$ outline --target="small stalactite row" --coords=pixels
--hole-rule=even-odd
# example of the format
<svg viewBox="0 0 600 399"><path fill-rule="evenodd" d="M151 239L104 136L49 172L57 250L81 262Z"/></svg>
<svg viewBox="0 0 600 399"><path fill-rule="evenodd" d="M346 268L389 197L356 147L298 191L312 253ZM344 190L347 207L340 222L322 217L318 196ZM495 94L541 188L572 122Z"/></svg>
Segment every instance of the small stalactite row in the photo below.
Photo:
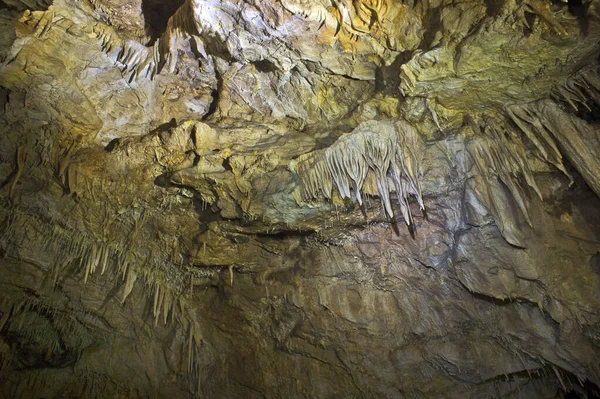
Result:
<svg viewBox="0 0 600 399"><path fill-rule="evenodd" d="M93 28L97 38L100 40L103 51L110 55L118 49L115 60L117 64L121 64L123 73L127 76L129 81L134 81L141 77L153 79L159 71L160 55L159 51L160 47L160 38L152 47L147 47L134 40L130 39L122 41L114 30L104 25L98 24Z"/></svg>
<svg viewBox="0 0 600 399"><path fill-rule="evenodd" d="M552 98L556 101L563 101L569 105L575 113L579 112L582 106L589 112L593 112L587 101L591 100L600 106L600 77L598 73L599 64L595 64L590 67L584 68L572 77L563 85L557 85L552 92Z"/></svg>
<svg viewBox="0 0 600 399"><path fill-rule="evenodd" d="M201 355L202 345L202 337L198 322L193 317L189 315L181 321L182 327L187 324L188 335L187 336L187 359L186 366L187 372L191 380L189 385L193 387L194 397L202 397L202 389L201 384L202 380L201 376L202 372L202 359Z"/></svg>
<svg viewBox="0 0 600 399"><path fill-rule="evenodd" d="M516 105L506 109L507 114L512 121L527 138L530 142L534 144L539 156L546 162L551 164L566 175L568 175L563 163L563 158L553 138L551 133L543 124L536 113L534 109L526 105Z"/></svg>
<svg viewBox="0 0 600 399"><path fill-rule="evenodd" d="M416 155L420 153L418 149L419 136L416 130L405 122L368 121L360 125L351 133L340 138L330 147L302 155L291 163L290 167L298 176L299 185L295 193L298 203L306 203L323 198L331 200L335 188L342 198L357 201L362 207L364 194L375 194L370 186L374 183L386 213L391 218L395 217L390 194L395 190L399 203L401 212L407 225L411 225L413 220L409 204L409 196L414 194L421 210L425 210L419 180L418 161Z"/></svg>
<svg viewBox="0 0 600 399"><path fill-rule="evenodd" d="M524 25L529 27L529 23L528 23L524 13L527 12L534 14L556 33L567 37L568 33L565 29L555 17L551 10L551 2L546 0L524 0L517 10L518 14Z"/></svg>
<svg viewBox="0 0 600 399"><path fill-rule="evenodd" d="M469 153L478 171L478 175L483 177L484 185L484 191L479 194L480 199L488 208L506 240L514 245L524 247L523 241L518 233L519 225L517 216L506 203L503 192L502 185L508 190L509 196L513 201L529 226L534 227L530 215L529 197L526 189L521 182L523 179L529 188L533 190L541 200L543 200L541 192L536 183L528 161L524 146L517 134L511 130L506 120L493 119L486 115L482 115L483 128L481 129L473 123L471 127L475 134L466 144Z"/></svg>
<svg viewBox="0 0 600 399"><path fill-rule="evenodd" d="M600 106L600 78L598 74L598 65L580 71L561 85L557 85L551 93L552 99L545 99L530 103L512 105L505 108L505 119L482 116L483 130L472 126L475 136L469 140L467 148L479 172L486 182L486 192L481 199L486 203L505 238L513 245L524 246L524 242L519 238L517 216L509 212L507 206L499 197L499 186L494 179L498 179L507 189L527 223L532 227L532 221L529 211L529 196L521 183L522 179L542 200L542 195L535 181L529 159L533 155L563 173L573 184L573 179L565 167L563 155L567 158L593 191L600 196L600 134L588 123L575 114L583 110L592 111L591 101ZM526 152L523 139L531 143L531 154ZM560 101L564 106L556 102Z"/></svg>
<svg viewBox="0 0 600 399"><path fill-rule="evenodd" d="M519 129L536 148L538 156L543 160L553 165L572 180L565 168L563 161L563 154L596 194L600 196L600 134L594 126L578 116L578 112L587 111L593 117L595 112L594 107L600 107L600 77L598 73L599 67L597 63L578 72L563 84L555 86L551 94L552 99L545 99L531 103L514 105L506 109L506 113Z"/></svg>
<svg viewBox="0 0 600 399"><path fill-rule="evenodd" d="M194 12L191 1L186 1L171 17L168 21L166 30L157 41L161 60L161 70L166 69L168 73L174 73L178 60L178 50L181 45L188 43L193 46L197 53L206 59L208 58L193 17Z"/></svg>
<svg viewBox="0 0 600 399"><path fill-rule="evenodd" d="M99 23L93 28L104 52L112 56L117 49L115 61L121 65L130 82L143 78L152 80L158 74L165 70L169 73L174 73L179 58L178 53L182 47L189 46L193 51L206 59L207 55L193 17L193 10L190 1L186 1L169 20L165 31L152 46L147 47L132 39L121 40L118 34L109 26Z"/></svg>
<svg viewBox="0 0 600 399"><path fill-rule="evenodd" d="M101 269L101 275L104 275L108 264L115 264L124 284L122 296L120 301L122 305L131 293L139 277L143 277L149 299L152 303L154 322L156 327L162 314L163 322L166 326L169 315L173 316L173 305L178 294L171 289L168 284L164 283L165 278L152 269L136 263L133 253L133 249L136 245L138 234L145 220L145 213L134 219L133 228L129 237L129 242L123 250L116 248L105 242L88 244L88 247L82 245L80 266L84 268L84 283L86 283L90 275Z"/></svg>
<svg viewBox="0 0 600 399"><path fill-rule="evenodd" d="M137 242L137 237L145 222L145 213L143 212L134 217L131 232L125 245L95 239L59 226L55 222L51 228L45 228L44 240L39 243L41 250L50 253L60 253L64 262L48 269L48 276L55 286L61 270L69 270L65 265L75 263L84 273L84 283L98 270L103 274L110 269L120 275L124 285L120 303L123 304L132 291L136 282L142 283L149 302L155 327L162 321L163 325L175 325L185 331L187 343L181 357L187 359L187 370L189 376L191 389L197 397L201 396L200 386L201 376L201 353L202 343L200 326L193 315L193 311L180 291L173 288L164 276L147 263L153 259L152 252L142 265L134 253ZM81 322L63 315L61 311L43 302L38 298L14 298L11 312L3 314L0 320L0 331L8 325L24 334L27 339L45 342L49 342L48 351L52 352L57 349L53 344L53 336L45 337L40 334L46 331L30 331L23 327L28 325L26 318L29 312L52 314L57 321L56 329L68 332L82 342L87 333ZM14 208L7 218L5 233L0 241L5 246L18 246L24 243L26 227L40 227L40 221ZM12 352L3 350L0 354L0 366L5 367L9 364ZM81 319L85 319L85 311L81 311Z"/></svg>
<svg viewBox="0 0 600 399"><path fill-rule="evenodd" d="M335 28L336 34L343 32L353 36L368 35L373 25L383 19L391 6L391 2L387 0L369 0L357 2L353 2L346 0L336 1L332 1L330 5L324 5L319 2L309 3L292 0L283 0L282 4L286 10L295 15L298 15L308 20L318 23L320 28L324 25Z"/></svg>

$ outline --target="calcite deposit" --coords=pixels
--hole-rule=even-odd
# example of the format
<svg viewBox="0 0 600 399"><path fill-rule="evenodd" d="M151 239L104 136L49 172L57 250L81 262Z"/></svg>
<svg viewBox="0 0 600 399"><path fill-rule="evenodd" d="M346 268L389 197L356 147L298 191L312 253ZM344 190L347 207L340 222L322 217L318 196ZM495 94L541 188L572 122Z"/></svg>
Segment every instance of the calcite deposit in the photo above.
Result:
<svg viewBox="0 0 600 399"><path fill-rule="evenodd" d="M597 398L600 393L600 0L331 0L0 0L0 398Z"/></svg>

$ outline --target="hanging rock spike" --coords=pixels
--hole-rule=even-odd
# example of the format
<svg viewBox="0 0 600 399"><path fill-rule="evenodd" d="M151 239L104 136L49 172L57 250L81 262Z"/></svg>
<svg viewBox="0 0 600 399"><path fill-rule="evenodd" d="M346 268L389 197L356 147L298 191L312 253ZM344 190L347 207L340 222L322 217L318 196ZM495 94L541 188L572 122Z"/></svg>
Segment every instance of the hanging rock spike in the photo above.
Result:
<svg viewBox="0 0 600 399"><path fill-rule="evenodd" d="M413 222L408 201L409 195L415 195L421 210L425 210L419 180L418 162L415 154L420 153L418 149L420 137L415 129L403 120L395 123L384 121L367 121L358 126L352 133L342 136L330 147L302 155L292 162L290 167L299 176L299 184L295 196L299 202L311 202L320 198L331 199L334 185L341 197L350 199L362 205L364 194L375 194L365 191L365 184L369 175L374 175L378 193L386 213L391 219L394 215L390 193L395 190L400 206L402 215L408 226ZM390 179L395 187L393 191L389 184Z"/></svg>

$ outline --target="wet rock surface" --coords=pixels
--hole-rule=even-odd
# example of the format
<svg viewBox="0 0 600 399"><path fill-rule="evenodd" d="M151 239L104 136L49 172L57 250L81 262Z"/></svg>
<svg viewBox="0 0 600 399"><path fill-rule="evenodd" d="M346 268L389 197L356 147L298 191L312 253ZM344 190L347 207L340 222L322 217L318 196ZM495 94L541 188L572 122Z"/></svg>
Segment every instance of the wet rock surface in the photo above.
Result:
<svg viewBox="0 0 600 399"><path fill-rule="evenodd" d="M97 397L318 398L413 397L598 397L600 380L600 81L599 66L600 2L502 1L316 1L80 1L30 2L2 0L0 4L0 392L3 397Z"/></svg>

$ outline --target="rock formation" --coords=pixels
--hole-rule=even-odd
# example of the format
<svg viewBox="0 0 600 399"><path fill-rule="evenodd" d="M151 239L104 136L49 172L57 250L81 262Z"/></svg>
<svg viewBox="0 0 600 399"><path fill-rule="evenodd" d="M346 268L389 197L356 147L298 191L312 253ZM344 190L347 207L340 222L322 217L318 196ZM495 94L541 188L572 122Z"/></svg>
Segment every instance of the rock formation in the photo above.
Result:
<svg viewBox="0 0 600 399"><path fill-rule="evenodd" d="M600 397L600 2L596 0L420 0L176 0L0 0L0 397L345 398Z"/></svg>

